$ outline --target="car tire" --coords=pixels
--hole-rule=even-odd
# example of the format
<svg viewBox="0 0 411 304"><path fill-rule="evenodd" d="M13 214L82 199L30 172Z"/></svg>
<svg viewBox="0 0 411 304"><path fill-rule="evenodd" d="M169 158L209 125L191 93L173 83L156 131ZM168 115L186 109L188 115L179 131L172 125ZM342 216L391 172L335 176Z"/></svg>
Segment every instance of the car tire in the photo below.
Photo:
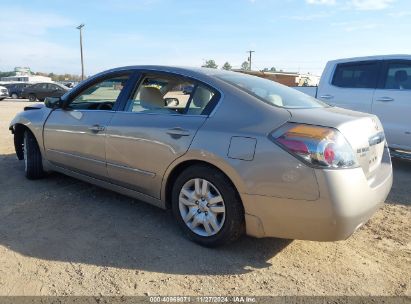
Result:
<svg viewBox="0 0 411 304"><path fill-rule="evenodd" d="M42 156L37 142L34 136L31 132L27 130L24 134L24 152L25 172L25 176L29 179L38 179L44 177L45 173L43 170L42 161Z"/></svg>
<svg viewBox="0 0 411 304"><path fill-rule="evenodd" d="M178 176L173 185L172 190L172 208L173 214L184 234L191 240L203 246L210 247L214 247L233 242L245 233L244 210L242 203L236 190L229 179L221 172L215 169L205 165L195 165L186 169ZM199 195L195 188L200 188L203 193ZM202 188L204 181L206 181L206 192ZM201 196L206 198L201 200ZM190 199L187 194L191 195ZM214 203L221 199L220 202Z"/></svg>
<svg viewBox="0 0 411 304"><path fill-rule="evenodd" d="M17 93L12 93L11 96L12 99L18 99L19 97Z"/></svg>
<svg viewBox="0 0 411 304"><path fill-rule="evenodd" d="M35 102L37 99L35 95L34 94L30 94L29 93L28 98L30 102Z"/></svg>

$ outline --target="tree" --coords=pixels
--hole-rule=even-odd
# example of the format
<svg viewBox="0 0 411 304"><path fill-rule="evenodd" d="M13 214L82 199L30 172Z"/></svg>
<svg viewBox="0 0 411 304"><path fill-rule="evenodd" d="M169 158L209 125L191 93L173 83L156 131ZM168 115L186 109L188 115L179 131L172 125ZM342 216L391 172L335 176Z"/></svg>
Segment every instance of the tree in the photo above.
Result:
<svg viewBox="0 0 411 304"><path fill-rule="evenodd" d="M278 70L274 67L270 67L272 68L265 68L261 71L266 72L275 72Z"/></svg>
<svg viewBox="0 0 411 304"><path fill-rule="evenodd" d="M231 70L232 68L231 64L229 62L225 62L223 66L222 65L222 69L227 70Z"/></svg>
<svg viewBox="0 0 411 304"><path fill-rule="evenodd" d="M248 70L249 68L249 62L248 61L244 61L241 65L241 69L244 70Z"/></svg>
<svg viewBox="0 0 411 304"><path fill-rule="evenodd" d="M212 60L206 60L204 65L201 66L203 67L217 69L218 67L218 66L215 62L215 61L211 59Z"/></svg>

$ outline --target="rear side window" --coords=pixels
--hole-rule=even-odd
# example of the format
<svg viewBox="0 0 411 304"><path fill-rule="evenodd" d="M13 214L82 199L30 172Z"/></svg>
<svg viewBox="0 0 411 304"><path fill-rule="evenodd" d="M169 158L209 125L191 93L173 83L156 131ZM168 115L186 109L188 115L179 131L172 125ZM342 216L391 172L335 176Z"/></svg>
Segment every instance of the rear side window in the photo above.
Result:
<svg viewBox="0 0 411 304"><path fill-rule="evenodd" d="M211 102L215 95L214 91L206 87L179 76L162 74L160 75L147 75L136 90L131 99L126 106L126 111L133 112L148 113L171 114L182 114L203 115L207 114L207 107Z"/></svg>
<svg viewBox="0 0 411 304"><path fill-rule="evenodd" d="M371 61L367 62L362 62L350 63L338 64L335 71L332 81L332 84L339 87L348 88L376 88L378 77L378 70L379 64L375 61Z"/></svg>
<svg viewBox="0 0 411 304"><path fill-rule="evenodd" d="M387 72L385 76L385 82L384 89L407 90L411 90L411 61L402 61L400 62L389 62L387 65Z"/></svg>

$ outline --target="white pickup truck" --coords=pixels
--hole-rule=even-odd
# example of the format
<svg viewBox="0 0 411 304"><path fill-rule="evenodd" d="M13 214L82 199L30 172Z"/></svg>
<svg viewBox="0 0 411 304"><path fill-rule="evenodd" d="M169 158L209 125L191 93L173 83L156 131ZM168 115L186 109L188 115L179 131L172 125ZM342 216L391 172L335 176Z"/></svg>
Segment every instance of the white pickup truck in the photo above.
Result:
<svg viewBox="0 0 411 304"><path fill-rule="evenodd" d="M293 87L302 92L313 96L331 105L354 110L371 113L377 115L383 124L387 141L393 156L407 159L411 159L411 55L387 55L334 60L328 62L322 75L318 87Z"/></svg>

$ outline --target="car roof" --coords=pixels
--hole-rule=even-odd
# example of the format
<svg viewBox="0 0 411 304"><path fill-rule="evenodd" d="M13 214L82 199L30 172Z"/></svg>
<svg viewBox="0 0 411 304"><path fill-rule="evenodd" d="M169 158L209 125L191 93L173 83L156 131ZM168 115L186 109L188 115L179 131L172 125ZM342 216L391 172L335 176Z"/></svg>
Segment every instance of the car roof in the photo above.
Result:
<svg viewBox="0 0 411 304"><path fill-rule="evenodd" d="M162 72L167 72L179 74L186 76L197 78L207 77L211 77L228 73L234 73L234 72L216 69L199 67L172 66L158 65L135 65L131 66L126 66L115 68L108 70L104 71L93 76L93 78L108 73L113 72L117 72L129 70L143 70L157 72L155 71Z"/></svg>
<svg viewBox="0 0 411 304"><path fill-rule="evenodd" d="M382 55L366 56L358 57L344 58L328 61L331 63L350 62L360 61L379 60L393 60L397 59L402 60L411 60L411 55L405 54L392 54L388 55Z"/></svg>

